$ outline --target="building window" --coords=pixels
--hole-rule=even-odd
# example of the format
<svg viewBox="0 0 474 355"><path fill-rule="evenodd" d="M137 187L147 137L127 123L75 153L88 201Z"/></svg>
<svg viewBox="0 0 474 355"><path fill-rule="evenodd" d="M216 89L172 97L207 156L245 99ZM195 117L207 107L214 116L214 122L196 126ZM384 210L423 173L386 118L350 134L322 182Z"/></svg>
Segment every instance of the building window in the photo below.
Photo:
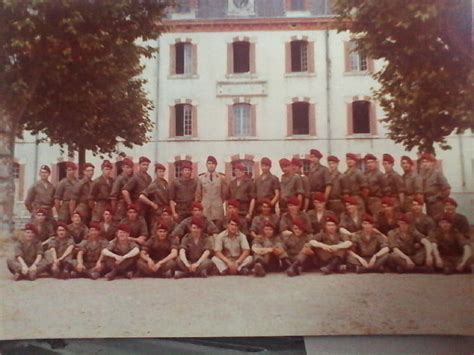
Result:
<svg viewBox="0 0 474 355"><path fill-rule="evenodd" d="M305 102L294 102L292 105L292 131L293 135L309 135L309 103Z"/></svg>
<svg viewBox="0 0 474 355"><path fill-rule="evenodd" d="M177 162L175 165L175 174L174 178L180 178L182 175L182 167L180 163L181 162Z"/></svg>
<svg viewBox="0 0 474 355"><path fill-rule="evenodd" d="M301 40L291 41L291 72L303 72L308 71L308 42Z"/></svg>
<svg viewBox="0 0 474 355"><path fill-rule="evenodd" d="M193 44L186 42L179 42L181 43L176 43L175 48L176 54L175 61L176 59L175 68L175 74L192 74L193 70Z"/></svg>
<svg viewBox="0 0 474 355"><path fill-rule="evenodd" d="M242 160L233 161L232 164L233 164L232 171L232 176L235 177L234 166L235 164L240 163L244 165L246 177L253 178L254 174L254 166L255 164L253 160L246 159L242 159Z"/></svg>
<svg viewBox="0 0 474 355"><path fill-rule="evenodd" d="M193 131L192 106L188 104L176 104L175 107L175 134L177 137L192 136Z"/></svg>
<svg viewBox="0 0 474 355"><path fill-rule="evenodd" d="M250 72L250 43L246 41L237 41L232 43L233 54L233 73L246 73Z"/></svg>
<svg viewBox="0 0 474 355"><path fill-rule="evenodd" d="M305 1L307 0L289 0L289 11L302 11L306 10L305 5Z"/></svg>
<svg viewBox="0 0 474 355"><path fill-rule="evenodd" d="M57 163L57 169L58 177L58 181L60 181L64 178L66 177L66 168L67 162L59 162L61 163Z"/></svg>
<svg viewBox="0 0 474 355"><path fill-rule="evenodd" d="M179 13L183 14L190 13L191 9L190 2L190 0L178 0L176 3L176 12Z"/></svg>
<svg viewBox="0 0 474 355"><path fill-rule="evenodd" d="M346 43L347 49L346 54L347 58L346 59L348 65L347 71L365 71L369 70L369 62L366 56L363 56L357 51L355 42L351 41L351 42Z"/></svg>
<svg viewBox="0 0 474 355"><path fill-rule="evenodd" d="M304 174L305 175L309 175L310 171L310 169L311 161L308 159L303 159L302 162L303 165L302 170Z"/></svg>
<svg viewBox="0 0 474 355"><path fill-rule="evenodd" d="M234 136L250 136L252 132L251 131L251 105L247 104L234 104L233 107L233 111L234 123L233 121Z"/></svg>
<svg viewBox="0 0 474 355"><path fill-rule="evenodd" d="M362 100L363 101L354 101L352 104L352 128L354 134L371 134L370 121L370 102Z"/></svg>

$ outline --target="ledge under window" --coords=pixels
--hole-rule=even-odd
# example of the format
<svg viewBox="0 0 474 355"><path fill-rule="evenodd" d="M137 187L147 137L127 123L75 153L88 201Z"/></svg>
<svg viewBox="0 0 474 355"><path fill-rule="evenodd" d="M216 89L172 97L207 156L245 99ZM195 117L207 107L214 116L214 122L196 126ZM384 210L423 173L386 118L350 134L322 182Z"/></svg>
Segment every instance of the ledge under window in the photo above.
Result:
<svg viewBox="0 0 474 355"><path fill-rule="evenodd" d="M289 78L310 77L316 77L316 73L312 72L304 71L306 72L297 72L285 73L284 76Z"/></svg>
<svg viewBox="0 0 474 355"><path fill-rule="evenodd" d="M184 141L182 142L191 141L197 141L201 140L197 137L187 136L180 136L178 137L169 137L168 140L171 141Z"/></svg>
<svg viewBox="0 0 474 355"><path fill-rule="evenodd" d="M354 71L356 70L352 71L344 72L344 76L369 76L373 74L367 70L365 71Z"/></svg>
<svg viewBox="0 0 474 355"><path fill-rule="evenodd" d="M311 140L317 138L317 136L315 135L311 135L307 134L309 135L293 135L285 137L285 139L290 140Z"/></svg>
<svg viewBox="0 0 474 355"><path fill-rule="evenodd" d="M255 73L230 73L232 74L227 74L226 73L225 78L230 79L257 79L258 77L259 76Z"/></svg>
<svg viewBox="0 0 474 355"><path fill-rule="evenodd" d="M230 136L232 137L227 137L227 140L236 141L249 141L258 140L258 138L254 136Z"/></svg>
<svg viewBox="0 0 474 355"><path fill-rule="evenodd" d="M178 80L195 79L199 79L199 75L197 74L174 74L172 75L168 75L167 79L172 80Z"/></svg>

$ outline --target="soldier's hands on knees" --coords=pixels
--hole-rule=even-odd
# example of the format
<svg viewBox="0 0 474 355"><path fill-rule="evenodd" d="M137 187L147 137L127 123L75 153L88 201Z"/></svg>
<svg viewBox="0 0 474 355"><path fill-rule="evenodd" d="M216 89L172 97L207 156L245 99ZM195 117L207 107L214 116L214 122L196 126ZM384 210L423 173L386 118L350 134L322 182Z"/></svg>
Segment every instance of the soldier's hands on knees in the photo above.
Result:
<svg viewBox="0 0 474 355"><path fill-rule="evenodd" d="M24 266L22 266L21 271L22 274L25 275L28 273L28 267Z"/></svg>

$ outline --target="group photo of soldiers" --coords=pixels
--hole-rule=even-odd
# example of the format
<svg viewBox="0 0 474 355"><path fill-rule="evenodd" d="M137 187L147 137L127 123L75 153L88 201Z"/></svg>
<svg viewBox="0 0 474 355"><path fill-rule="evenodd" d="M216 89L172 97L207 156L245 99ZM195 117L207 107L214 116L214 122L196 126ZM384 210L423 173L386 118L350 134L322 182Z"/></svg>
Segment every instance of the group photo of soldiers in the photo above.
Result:
<svg viewBox="0 0 474 355"><path fill-rule="evenodd" d="M47 165L40 166L39 179L29 190L25 203L32 220L23 227L15 248L7 263L14 280L31 280L48 276L60 279L79 278L104 279L147 277L168 278L203 277L222 275L248 275L262 277L271 272L281 272L293 277L305 272L324 274L353 272L440 273L447 274L473 272L470 227L468 219L457 211L457 201L450 196L450 186L432 154L424 153L416 160L404 155L398 163L389 153L380 158L370 153L361 158L351 152L345 155L347 171L339 171L340 157L329 155L324 166L322 153L315 148L309 151L310 169L303 174L303 161L298 158L279 160L281 179L272 173L273 162L267 157L260 159L261 174L253 179L247 175L244 163L237 161L233 166L232 179L217 171L218 161L211 155L206 160L206 172L196 174L190 161L180 161L181 176L171 181L165 180L166 166L159 163L154 164L154 179L150 174L150 158L139 157L137 170L129 157L122 160L122 173L113 179L114 165L108 160L102 161L99 177L95 165L87 163L80 167L71 161L66 164L66 177L55 186L50 181L51 170Z"/></svg>

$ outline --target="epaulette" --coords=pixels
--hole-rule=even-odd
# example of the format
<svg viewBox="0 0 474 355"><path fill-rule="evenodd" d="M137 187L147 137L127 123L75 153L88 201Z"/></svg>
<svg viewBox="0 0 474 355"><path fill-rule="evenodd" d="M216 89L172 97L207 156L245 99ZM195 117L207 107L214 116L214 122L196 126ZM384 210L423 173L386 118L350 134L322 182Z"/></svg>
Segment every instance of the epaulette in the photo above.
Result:
<svg viewBox="0 0 474 355"><path fill-rule="evenodd" d="M202 176L206 174L205 171L204 173L198 174L198 176Z"/></svg>

